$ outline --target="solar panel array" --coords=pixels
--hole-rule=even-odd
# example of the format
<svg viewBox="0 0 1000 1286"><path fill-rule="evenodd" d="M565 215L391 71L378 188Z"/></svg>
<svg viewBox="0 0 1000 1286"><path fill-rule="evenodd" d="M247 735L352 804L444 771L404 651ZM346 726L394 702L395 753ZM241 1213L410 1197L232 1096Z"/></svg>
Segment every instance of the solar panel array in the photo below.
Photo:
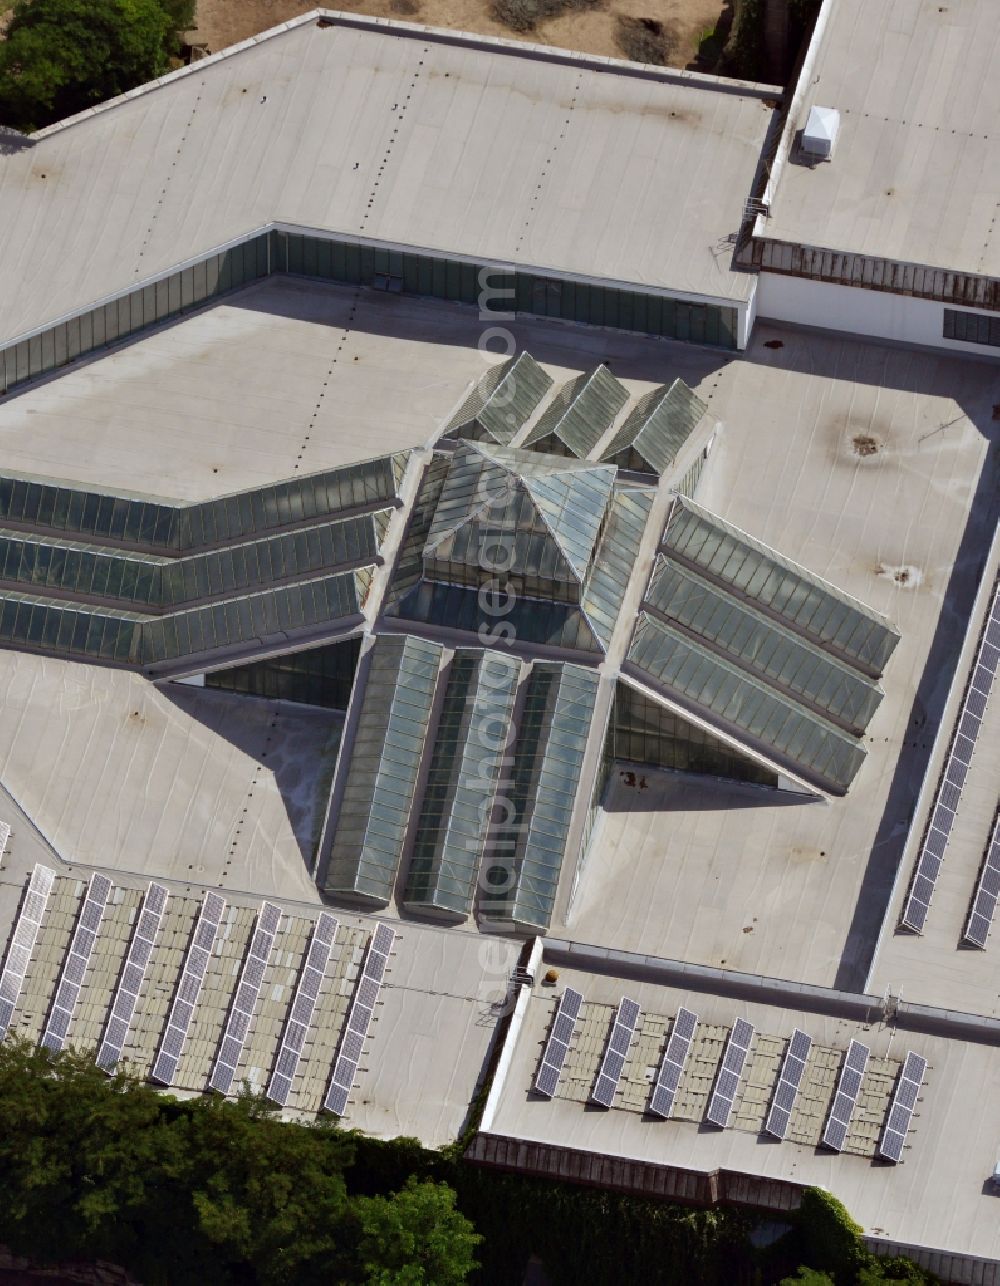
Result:
<svg viewBox="0 0 1000 1286"><path fill-rule="evenodd" d="M0 1040L6 1035L15 1011L38 932L55 878L54 871L39 864L34 867L18 917L0 978Z"/></svg>
<svg viewBox="0 0 1000 1286"><path fill-rule="evenodd" d="M737 1019L728 1038L721 1066L710 1098L706 1115L707 1120L723 1128L728 1125L734 1102L755 1030L752 1024L743 1019Z"/></svg>
<svg viewBox="0 0 1000 1286"><path fill-rule="evenodd" d="M779 1139L784 1139L812 1043L810 1036L798 1029L794 1029L785 1056L765 1126L765 1132Z"/></svg>
<svg viewBox="0 0 1000 1286"><path fill-rule="evenodd" d="M61 1050L66 1037L101 923L108 897L113 886L111 880L99 873L94 873L90 879L67 956L64 960L57 989L41 1041L42 1046L54 1051Z"/></svg>
<svg viewBox="0 0 1000 1286"><path fill-rule="evenodd" d="M376 1002L378 998L394 937L394 931L385 924L379 924L372 938L361 975L349 1011L347 1026L341 1040L324 1106L338 1116L343 1116L353 1084Z"/></svg>
<svg viewBox="0 0 1000 1286"><path fill-rule="evenodd" d="M878 1150L880 1156L895 1163L899 1162L927 1065L925 1058L911 1051L907 1055L895 1090Z"/></svg>
<svg viewBox="0 0 1000 1286"><path fill-rule="evenodd" d="M567 986L560 999L551 1031L543 1053L543 1057L535 1076L534 1087L535 1092L550 1099L555 1092L582 1005L583 994Z"/></svg>
<svg viewBox="0 0 1000 1286"><path fill-rule="evenodd" d="M649 1112L664 1119L669 1117L699 1019L697 1015L682 1007L678 1011L661 1061L649 1106Z"/></svg>
<svg viewBox="0 0 1000 1286"><path fill-rule="evenodd" d="M1000 661L1000 577L998 577L961 706L955 731L937 790L930 821L922 842L919 856L901 919L902 925L918 933L923 931L931 899L985 712L990 692Z"/></svg>
<svg viewBox="0 0 1000 1286"><path fill-rule="evenodd" d="M11 830L10 825L5 822L0 821L0 857L3 854L10 836Z"/></svg>
<svg viewBox="0 0 1000 1286"><path fill-rule="evenodd" d="M201 989L226 902L219 894L210 891L206 894L185 959L179 984L173 1002L167 1024L151 1073L151 1078L165 1085L172 1084Z"/></svg>
<svg viewBox="0 0 1000 1286"><path fill-rule="evenodd" d="M973 897L969 916L963 935L964 940L981 948L985 948L997 902L1000 897L1000 808L998 808Z"/></svg>
<svg viewBox="0 0 1000 1286"><path fill-rule="evenodd" d="M209 1081L210 1087L224 1094L230 1092L261 988L281 918L281 908L265 901L260 910L229 1015L216 1062Z"/></svg>
<svg viewBox="0 0 1000 1286"><path fill-rule="evenodd" d="M838 1082L831 1109L822 1137L822 1143L838 1153L842 1150L864 1076L869 1056L869 1049L856 1040L851 1040Z"/></svg>
<svg viewBox="0 0 1000 1286"><path fill-rule="evenodd" d="M111 1012L97 1057L97 1064L109 1072L118 1064L132 1022L141 986L152 955L154 944L169 897L167 888L151 882L147 890L113 999Z"/></svg>
<svg viewBox="0 0 1000 1286"><path fill-rule="evenodd" d="M611 1106L640 1013L640 1007L637 1002L623 997L617 1008L608 1041L591 1095L591 1101L605 1107Z"/></svg>
<svg viewBox="0 0 1000 1286"><path fill-rule="evenodd" d="M337 919L324 911L316 922L298 981L288 1020L283 1033L267 1092L269 1098L282 1106L286 1105L299 1062L306 1035L312 1023L320 988L328 963L337 928Z"/></svg>

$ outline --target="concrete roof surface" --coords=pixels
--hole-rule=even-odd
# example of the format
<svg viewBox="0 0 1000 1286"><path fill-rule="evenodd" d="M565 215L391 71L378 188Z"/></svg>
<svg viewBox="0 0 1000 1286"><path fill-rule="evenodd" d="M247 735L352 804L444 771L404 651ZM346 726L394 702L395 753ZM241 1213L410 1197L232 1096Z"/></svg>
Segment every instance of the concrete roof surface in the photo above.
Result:
<svg viewBox="0 0 1000 1286"><path fill-rule="evenodd" d="M732 243L776 109L765 87L742 87L698 76L626 69L617 74L586 60L419 28L336 15L322 27L313 19L292 25L49 132L31 147L0 156L0 257L7 267L0 307L0 337L8 339L81 309L275 220L391 242L736 300L748 298L753 277L731 271Z"/></svg>
<svg viewBox="0 0 1000 1286"><path fill-rule="evenodd" d="M805 96L792 127L802 129L812 105L840 110L840 129L832 161L811 165L799 163L794 155L782 172L763 234L777 240L991 276L1000 276L1000 235L995 224L1000 198L1000 78L996 73L1000 52L1000 35L995 0L886 0L874 5L863 0L826 0L828 17Z"/></svg>

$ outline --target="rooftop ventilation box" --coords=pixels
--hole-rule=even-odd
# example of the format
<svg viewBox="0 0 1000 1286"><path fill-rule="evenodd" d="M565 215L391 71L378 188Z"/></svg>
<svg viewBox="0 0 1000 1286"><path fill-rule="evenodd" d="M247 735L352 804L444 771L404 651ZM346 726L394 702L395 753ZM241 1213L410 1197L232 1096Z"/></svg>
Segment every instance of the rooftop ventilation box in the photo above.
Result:
<svg viewBox="0 0 1000 1286"><path fill-rule="evenodd" d="M801 150L807 158L818 161L831 159L835 147L840 126L840 114L837 110L820 106L813 106L810 110L801 138Z"/></svg>

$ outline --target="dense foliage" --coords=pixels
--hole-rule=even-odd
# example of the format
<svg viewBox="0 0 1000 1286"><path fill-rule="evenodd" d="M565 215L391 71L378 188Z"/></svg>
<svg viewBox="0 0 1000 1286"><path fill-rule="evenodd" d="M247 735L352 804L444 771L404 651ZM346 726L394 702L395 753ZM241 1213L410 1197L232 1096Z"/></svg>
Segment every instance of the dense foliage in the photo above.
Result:
<svg viewBox="0 0 1000 1286"><path fill-rule="evenodd" d="M193 21L194 0L16 0L5 40L0 43L0 124L24 130L42 127L135 87L166 72L177 47L177 34Z"/></svg>
<svg viewBox="0 0 1000 1286"><path fill-rule="evenodd" d="M147 1286L268 1286L366 1283L370 1286L509 1286L522 1280L530 1257L541 1259L550 1286L627 1286L757 1286L784 1281L804 1286L872 1286L879 1282L932 1281L906 1260L874 1260L842 1205L823 1191L809 1190L790 1229L764 1252L753 1249L754 1216L730 1209L695 1209L469 1166L458 1148L432 1153L411 1138L383 1142L339 1129L330 1119L313 1125L282 1123L262 1098L245 1093L235 1104L213 1095L182 1101L153 1090L124 1071L108 1077L83 1053L51 1053L10 1039L0 1045L0 1243L41 1262L106 1260L126 1267Z"/></svg>
<svg viewBox="0 0 1000 1286"><path fill-rule="evenodd" d="M109 1079L89 1057L73 1053L51 1054L21 1042L0 1044L0 1241L19 1253L52 1261L102 1258L126 1266L147 1285L293 1283L364 1282L404 1286L465 1281L478 1239L468 1220L455 1209L453 1191L429 1178L366 1199L351 1195L348 1181L355 1158L354 1137L328 1124L303 1126L280 1123L262 1099L245 1094L235 1105L215 1096L181 1102L156 1092L122 1071Z"/></svg>

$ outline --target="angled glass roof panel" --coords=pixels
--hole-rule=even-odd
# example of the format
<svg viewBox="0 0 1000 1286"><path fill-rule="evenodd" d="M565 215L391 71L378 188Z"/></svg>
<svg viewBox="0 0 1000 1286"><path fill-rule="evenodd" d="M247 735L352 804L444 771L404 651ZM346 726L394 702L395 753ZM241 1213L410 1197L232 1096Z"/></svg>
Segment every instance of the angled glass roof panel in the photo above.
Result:
<svg viewBox="0 0 1000 1286"><path fill-rule="evenodd" d="M472 438L485 438L504 445L508 444L524 425L552 385L552 379L525 350L515 357L499 363L489 369L475 385L461 406L447 422L445 432L451 435Z"/></svg>
<svg viewBox="0 0 1000 1286"><path fill-rule="evenodd" d="M386 611L387 615L470 634L483 643L498 646L513 640L539 645L601 653L603 648L585 614L573 604L529 598L515 594L507 596L499 589L495 595L486 595L478 589L423 580Z"/></svg>
<svg viewBox="0 0 1000 1286"><path fill-rule="evenodd" d="M652 490L637 487L615 486L608 517L584 590L582 606L592 627L606 649L609 645L621 608L623 597L634 572L639 548L655 494Z"/></svg>
<svg viewBox="0 0 1000 1286"><path fill-rule="evenodd" d="M601 458L622 467L634 467L633 452L658 476L662 476L673 463L681 449L707 411L707 407L681 379L675 379L671 385L653 389L642 397L613 436Z"/></svg>
<svg viewBox="0 0 1000 1286"><path fill-rule="evenodd" d="M656 613L726 654L732 661L805 702L849 731L859 733L867 727L883 696L877 683L740 599L662 553L657 557L645 600Z"/></svg>
<svg viewBox="0 0 1000 1286"><path fill-rule="evenodd" d="M521 667L518 660L495 651L477 652L459 650L455 655L444 696L407 879L405 905L413 907L432 908L463 916L470 912L488 830L493 801L508 740L507 734Z"/></svg>
<svg viewBox="0 0 1000 1286"><path fill-rule="evenodd" d="M519 718L513 750L513 767L506 795L509 815L493 834L487 855L480 908L483 918L546 929L552 915L599 684L598 672L570 664L535 662L527 682L524 705Z"/></svg>
<svg viewBox="0 0 1000 1286"><path fill-rule="evenodd" d="M390 898L404 842L425 740L428 736L433 701L443 649L436 644L411 636L380 636L376 641L363 697L328 867L324 879L325 891L352 894L386 904Z"/></svg>
<svg viewBox="0 0 1000 1286"><path fill-rule="evenodd" d="M594 550L613 485L615 468L470 442L453 453L424 545L424 565L427 578L447 583L478 584L500 577L528 597L550 597L576 603Z"/></svg>
<svg viewBox="0 0 1000 1286"><path fill-rule="evenodd" d="M786 761L805 777L818 778L837 790L846 791L863 763L865 752L860 741L772 689L671 626L642 612L628 653L629 663L644 677L680 699L708 721L720 720L760 742L765 752Z"/></svg>
<svg viewBox="0 0 1000 1286"><path fill-rule="evenodd" d="M805 634L821 647L831 649L874 676L881 675L899 639L899 633L886 619L833 586L685 498L675 498L664 532L663 547L684 563L699 570L736 593L750 597L758 608L781 617L790 627Z"/></svg>
<svg viewBox="0 0 1000 1286"><path fill-rule="evenodd" d="M528 448L553 434L575 456L582 458L590 454L610 427L629 398L628 390L611 373L606 366L600 365L589 372L585 372L563 385L528 434L523 445Z"/></svg>

